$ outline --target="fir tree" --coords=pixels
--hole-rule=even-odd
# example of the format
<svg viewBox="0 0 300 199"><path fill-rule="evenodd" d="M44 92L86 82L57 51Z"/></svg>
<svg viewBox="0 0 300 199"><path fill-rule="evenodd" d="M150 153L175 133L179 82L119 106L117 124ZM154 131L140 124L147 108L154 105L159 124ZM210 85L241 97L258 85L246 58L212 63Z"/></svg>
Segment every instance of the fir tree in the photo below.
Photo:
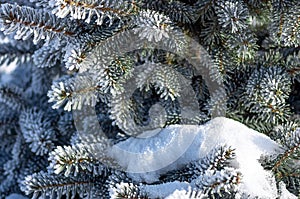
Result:
<svg viewBox="0 0 300 199"><path fill-rule="evenodd" d="M244 198L252 197L238 189L244 174L235 168L235 150L229 146L218 146L206 156L175 170L162 174L156 182L137 181L131 177L129 172L123 171L119 163L108 155L110 147L131 137L145 137L150 130L164 128L170 125L201 125L217 116L225 116L238 121L278 142L283 148L277 157L263 157L261 163L265 169L273 173L279 191L285 185L288 191L300 198L300 117L300 2L296 0L17 0L0 0L0 64L4 69L9 65L16 66L7 79L4 72L1 73L0 102L0 197L3 198L15 192L32 198L150 198L145 187L158 186L177 181L190 184L194 189L182 193L181 197L202 198L233 198L239 194Z"/></svg>

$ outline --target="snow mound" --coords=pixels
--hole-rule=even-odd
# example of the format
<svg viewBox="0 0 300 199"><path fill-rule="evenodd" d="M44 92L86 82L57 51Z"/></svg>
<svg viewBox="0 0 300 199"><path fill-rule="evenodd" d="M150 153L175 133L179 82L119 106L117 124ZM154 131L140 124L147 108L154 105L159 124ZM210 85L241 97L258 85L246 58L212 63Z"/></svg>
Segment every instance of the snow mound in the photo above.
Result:
<svg viewBox="0 0 300 199"><path fill-rule="evenodd" d="M275 180L271 172L264 170L258 160L263 155L271 155L276 154L281 150L278 144L265 135L253 130L238 122L227 118L218 117L205 124L200 126L192 125L170 125L151 137L143 138L130 138L113 146L109 153L110 156L117 160L124 170L130 173L132 178L137 181L150 183L158 181L158 177L162 174L180 167L192 161L197 160L207 155L213 149L217 146L225 144L236 149L236 160L232 166L238 169L243 174L240 189L249 194L261 198L277 198L277 189L275 184ZM153 187L151 195L151 188L145 188L152 197L165 197L170 196L170 192L175 194L179 193L178 183L170 184L173 186ZM187 191L187 186L182 187ZM161 191L168 189L168 191Z"/></svg>

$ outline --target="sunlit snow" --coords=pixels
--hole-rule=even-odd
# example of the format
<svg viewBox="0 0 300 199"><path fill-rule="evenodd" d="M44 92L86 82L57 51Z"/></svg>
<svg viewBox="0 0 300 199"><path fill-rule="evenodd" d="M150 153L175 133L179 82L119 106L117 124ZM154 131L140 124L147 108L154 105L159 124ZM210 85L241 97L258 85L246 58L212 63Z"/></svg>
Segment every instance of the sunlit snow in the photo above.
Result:
<svg viewBox="0 0 300 199"><path fill-rule="evenodd" d="M142 138L130 138L114 146L110 152L110 154L126 171L131 172L131 177L135 180L149 183L157 181L159 176L166 172L180 167L194 160L198 160L208 154L216 146L225 144L236 149L236 156L235 161L231 166L238 169L243 174L242 181L239 187L239 191L261 198L272 199L278 197L278 195L274 177L271 172L264 170L258 160L263 155L273 155L280 151L280 146L265 135L251 129L240 123L230 119L218 117L201 126L191 125L171 125L162 130L152 137ZM189 189L186 183L175 182L162 185L147 185L143 188L151 197L163 197L176 198L176 195L182 195ZM291 194L287 194L289 198L293 198Z"/></svg>

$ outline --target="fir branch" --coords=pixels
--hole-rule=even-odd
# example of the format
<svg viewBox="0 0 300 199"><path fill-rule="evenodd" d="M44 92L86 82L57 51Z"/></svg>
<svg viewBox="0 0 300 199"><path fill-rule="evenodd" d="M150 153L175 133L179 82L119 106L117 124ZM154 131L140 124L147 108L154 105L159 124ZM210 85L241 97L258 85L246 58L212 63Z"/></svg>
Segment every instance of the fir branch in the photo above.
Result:
<svg viewBox="0 0 300 199"><path fill-rule="evenodd" d="M134 65L134 60L130 57L132 56L128 56L124 56L115 58L107 67L105 66L99 70L98 84L102 89L104 93L109 94L113 94L113 95L122 91L123 87L121 82L129 76L132 70Z"/></svg>
<svg viewBox="0 0 300 199"><path fill-rule="evenodd" d="M18 179L20 171L21 170L24 163L24 162L20 161L24 158L26 158L26 154L28 151L26 147L24 149L24 139L23 139L21 134L17 134L14 139L14 143L12 144L11 155L10 160L6 162L3 166L4 172L4 179L1 183L0 188L0 192L13 191L18 191L15 189L19 189L15 185Z"/></svg>
<svg viewBox="0 0 300 199"><path fill-rule="evenodd" d="M116 18L122 20L122 17L130 15L132 11L136 8L135 1L129 0L123 0L119 1L115 0L106 1L102 0L91 0L93 1L85 0L55 0L55 7L53 11L58 17L63 18L69 15L74 19L79 19L84 20L88 23L94 22L93 17L97 17L95 23L98 25L102 25L105 19L108 18L110 26Z"/></svg>
<svg viewBox="0 0 300 199"><path fill-rule="evenodd" d="M285 12L282 11L284 10L278 10L273 8L271 12L272 12L272 16L271 19L272 23L270 25L271 32L270 32L272 36L272 39L278 43L280 43L284 29L284 24L287 16Z"/></svg>
<svg viewBox="0 0 300 199"><path fill-rule="evenodd" d="M214 60L215 65L211 66L215 68L214 72L216 73L211 74L214 79L220 79L220 81L224 82L229 81L231 80L231 76L230 76L233 70L232 63L233 62L232 58L225 49L221 48L213 55L215 62ZM228 89L230 89L229 87ZM229 93L228 95L230 95Z"/></svg>
<svg viewBox="0 0 300 199"><path fill-rule="evenodd" d="M75 44L69 43L71 44L67 44L67 48L68 48L64 57L64 61L67 69L71 71L75 70L79 70L82 67L84 71L84 66L83 68L82 63L86 58L86 56L89 50L89 49L87 46L78 44L79 43Z"/></svg>
<svg viewBox="0 0 300 199"><path fill-rule="evenodd" d="M108 175L109 168L113 167L117 168L116 163L112 159L105 155L107 149L110 143L101 142L103 143L89 144L91 145L77 144L74 146L57 147L54 151L51 152L49 158L50 164L49 168L53 169L56 174L63 172L66 177L72 176L76 176L81 173L85 173L89 174L93 176L104 176Z"/></svg>
<svg viewBox="0 0 300 199"><path fill-rule="evenodd" d="M26 90L26 94L31 97L32 101L36 104L40 104L41 106L43 105L39 103L44 103L48 100L46 94L49 89L51 86L53 80L56 79L58 74L62 76L62 72L60 67L46 68L33 67L30 71L30 78L31 76L30 84L31 82L31 87Z"/></svg>
<svg viewBox="0 0 300 199"><path fill-rule="evenodd" d="M295 133L294 133L300 125L299 120L294 120L296 121L289 121L286 123L279 125L274 128L270 134L270 137L274 140L281 144L282 146L289 147L290 141L291 143L291 138L295 138L293 137Z"/></svg>
<svg viewBox="0 0 300 199"><path fill-rule="evenodd" d="M26 106L26 101L24 100L23 91L20 89L16 87L1 86L0 91L0 102L5 104L10 108L14 110L19 111Z"/></svg>
<svg viewBox="0 0 300 199"><path fill-rule="evenodd" d="M56 102L52 107L53 109L57 109L64 105L64 110L71 111L73 107L73 109L81 109L83 105L94 106L99 99L99 95L104 97L104 95L101 91L101 87L97 85L97 83L95 79L95 75L90 73L81 73L75 77L67 79L63 78L54 82L52 86L50 91L48 91L49 102Z"/></svg>
<svg viewBox="0 0 300 199"><path fill-rule="evenodd" d="M271 21L272 19L271 30L272 39L278 43L279 44L285 46L290 46L296 44L297 44L297 38L299 34L299 22L298 18L299 14L298 9L299 11L299 5L297 5L295 1L279 0L275 0L273 1L272 2L272 14ZM290 16L294 16L292 18L288 17Z"/></svg>
<svg viewBox="0 0 300 199"><path fill-rule="evenodd" d="M231 57L232 61L236 62L235 65L240 65L250 63L252 63L255 58L256 58L257 50L258 50L257 39L254 34L249 33L245 32L247 33L242 33L237 35L231 36L228 39L225 44L228 49L228 51L231 55Z"/></svg>
<svg viewBox="0 0 300 199"><path fill-rule="evenodd" d="M34 5L34 4L30 2L33 0L14 0L14 4L15 3L22 6L28 6L33 7ZM11 2L11 0L0 0L0 4L12 3Z"/></svg>
<svg viewBox="0 0 300 199"><path fill-rule="evenodd" d="M39 172L32 175L27 176L23 182L24 186L22 189L27 194L33 194L33 198L44 197L49 197L50 199L57 198L61 198L64 194L68 198L72 197L73 199L77 195L84 197L94 198L107 196L107 192L106 187L102 185L104 179L97 179L89 177L84 176L80 176L71 178L67 178L62 176L57 176L50 173Z"/></svg>
<svg viewBox="0 0 300 199"><path fill-rule="evenodd" d="M75 125L74 123L73 114L68 112L65 112L64 114L60 116L58 121L57 124L59 126L57 126L61 136L65 137L68 141L68 138L72 136L76 131Z"/></svg>
<svg viewBox="0 0 300 199"><path fill-rule="evenodd" d="M54 148L57 137L56 138L57 131L53 126L54 121L45 115L45 113L39 110L35 109L30 109L23 111L20 116L19 122L22 133L24 138L27 143L29 143L29 146L32 152L36 153L36 155L41 156L47 154Z"/></svg>
<svg viewBox="0 0 300 199"><path fill-rule="evenodd" d="M167 16L170 17L171 20L175 22L186 23L192 23L196 22L199 16L200 16L197 11L199 11L194 7L196 6L191 5L178 1L164 1L154 0L152 1L142 0L140 4L142 4L140 6L145 9L154 10Z"/></svg>
<svg viewBox="0 0 300 199"><path fill-rule="evenodd" d="M18 64L30 61L31 59L32 54L35 52L36 48L35 46L31 45L30 46L30 42L13 42L9 43L5 43L0 45L0 65L8 65L15 61L17 61L17 65Z"/></svg>
<svg viewBox="0 0 300 199"><path fill-rule="evenodd" d="M298 53L296 52L292 53L292 54L287 56L286 61L287 72L295 79L298 79L299 82L300 78L300 52L298 49Z"/></svg>
<svg viewBox="0 0 300 199"><path fill-rule="evenodd" d="M130 178L127 173L121 170L117 170L113 169L110 172L110 174L107 179L106 182L107 183L109 188L117 189L117 185L119 185L123 183L134 184L135 184L136 186L137 182Z"/></svg>
<svg viewBox="0 0 300 199"><path fill-rule="evenodd" d="M216 47L222 44L224 39L224 35L222 35L221 31L222 29L219 24L218 21L217 15L213 12L208 12L207 15L208 15L206 20L204 21L203 19L202 26L203 26L200 33L200 36L203 41L203 44L209 47L210 48Z"/></svg>
<svg viewBox="0 0 300 199"><path fill-rule="evenodd" d="M19 121L18 117L18 113L16 111L12 111L11 109L4 104L1 104L0 107L0 141L1 139L1 138L13 136L13 138L18 131L19 129L18 121ZM10 148L8 145L7 147L5 141L3 141L2 144L0 144L0 150L5 149L5 147ZM2 145L4 145L6 146L1 146ZM9 141L9 138L8 139Z"/></svg>
<svg viewBox="0 0 300 199"><path fill-rule="evenodd" d="M276 162L272 170L275 171L289 162L287 160L292 158L293 159L300 159L300 129L297 129L296 131L292 133L286 141L285 145L287 146L287 150L285 150L284 154L281 155Z"/></svg>
<svg viewBox="0 0 300 199"><path fill-rule="evenodd" d="M124 30L125 28L121 22L115 22L110 26L106 26L104 25L95 27L92 32L84 33L80 34L73 39L67 44L66 49L66 53L64 57L64 61L68 70L79 70L83 72L89 69L84 63L86 59L89 52L91 52L94 47L98 45L101 45L102 42L120 32Z"/></svg>
<svg viewBox="0 0 300 199"><path fill-rule="evenodd" d="M134 43L135 45L135 49L145 48L144 42L148 42L151 46L147 46L147 48L153 47L157 43L154 41L158 41L162 39L166 39L167 40L161 44L164 45L169 45L165 47L176 51L185 52L183 48L184 48L184 41L182 32L175 30L170 19L164 16L152 11L147 10L142 12L131 20L132 27L126 31L120 31L112 37L111 37L100 43L94 47L93 51L90 52L88 57L84 59L82 64L88 69L93 66L94 71L95 70L104 66L103 65L109 64L116 57L123 56L122 52L119 51L121 49L123 50ZM94 63L96 59L97 61L96 69ZM124 54L128 52L123 52Z"/></svg>
<svg viewBox="0 0 300 199"><path fill-rule="evenodd" d="M65 54L65 51L63 50L66 45L66 43L64 42L60 42L55 39L52 40L48 43L50 44L45 44L40 48L36 50L35 51L32 57L35 65L40 68L51 68L55 66L60 63L63 58Z"/></svg>
<svg viewBox="0 0 300 199"><path fill-rule="evenodd" d="M33 34L33 41L36 45L40 40L44 40L48 41L56 37L60 38L64 37L68 37L76 35L75 30L76 26L71 26L70 22L66 20L60 21L53 15L45 12L28 7L9 4L2 4L0 11L0 20L1 30L6 34L15 33L15 38L24 40L29 39Z"/></svg>
<svg viewBox="0 0 300 199"><path fill-rule="evenodd" d="M230 194L234 194L237 190L238 186L241 182L242 174L234 169L230 168L224 168L223 170L217 171L216 172L210 171L206 171L204 175L201 176L194 180L195 186L196 184L197 189L206 195L213 197L215 194L220 196L221 198L224 193Z"/></svg>
<svg viewBox="0 0 300 199"><path fill-rule="evenodd" d="M142 192L138 186L133 184L134 183L120 183L122 184L117 184L115 189L113 189L113 192L116 192L112 194L112 198L121 199L127 198L130 199L150 199L147 195L147 194Z"/></svg>
<svg viewBox="0 0 300 199"><path fill-rule="evenodd" d="M212 7L215 7L216 3L215 5L216 1L214 0L197 0L194 5L195 7L201 15L199 16L203 19L208 12Z"/></svg>
<svg viewBox="0 0 300 199"><path fill-rule="evenodd" d="M235 158L235 155L234 150L229 147L225 146L220 146L218 147L217 147L213 150L206 156L200 160L192 162L187 165L183 168L178 170L169 172L161 176L160 179L161 180L165 182L175 181L175 180L191 182L193 180L197 178L197 176L200 176L205 174L205 172L210 170L214 172L217 171L222 170L225 166L229 164L231 160Z"/></svg>
<svg viewBox="0 0 300 199"><path fill-rule="evenodd" d="M288 190L292 193L297 196L299 196L300 192L299 190L300 182L300 170L298 169L297 169L283 173L279 177L279 179L283 179L283 181L286 185Z"/></svg>
<svg viewBox="0 0 300 199"><path fill-rule="evenodd" d="M287 121L291 114L290 107L286 104L289 94L291 90L291 79L282 67L270 66L272 67L264 67L258 68L254 71L252 73L245 88L245 92L240 99L241 105L239 110L244 116L243 122L259 131L267 133L271 131L273 127ZM263 109L265 111L260 111ZM259 112L261 114L256 114Z"/></svg>
<svg viewBox="0 0 300 199"><path fill-rule="evenodd" d="M141 66L137 67L130 73L129 78L125 76L120 80L121 86L120 93L111 92L113 94L109 104L111 108L110 111L110 118L114 120L115 124L125 132L131 135L138 134L144 131L146 129L154 129L159 126L162 127L169 121L173 118L178 122L178 116L180 112L177 108L176 103L178 103L177 98L181 89L179 81L185 82L179 78L175 82L173 78L178 77L175 71L168 71L168 66L146 62L146 63ZM146 121L151 106L155 104L155 101L160 102L160 105L164 107L165 112L162 112L158 105L153 107L150 121L146 127L141 126L138 124L144 123L140 120L146 119ZM142 106L143 100L152 101L150 106ZM149 97L145 99L141 96L131 97L138 92ZM140 91L134 91L136 90L129 91L133 86ZM138 77L138 81L134 80L134 77ZM153 97L155 96L159 97L156 99ZM150 98L152 94L152 99Z"/></svg>
<svg viewBox="0 0 300 199"><path fill-rule="evenodd" d="M227 31L231 33L235 33L240 32L246 29L248 25L247 22L248 17L249 19L249 12L246 6L243 5L242 1L233 1L229 0L231 1L221 1L217 3L216 11L220 25Z"/></svg>
<svg viewBox="0 0 300 199"><path fill-rule="evenodd" d="M134 134L138 132L141 132L139 128L135 124L134 119L137 118L137 114L134 110L134 101L130 99L127 99L123 96L119 97L117 97L113 98L109 104L110 108L111 106L110 113L110 117L118 127L122 129L123 131L127 133L132 132L130 133ZM127 123L123 123L123 121L127 121ZM129 123L130 125L126 124Z"/></svg>
<svg viewBox="0 0 300 199"><path fill-rule="evenodd" d="M294 1L296 0L273 0L271 3L274 9L278 10L285 11L291 7L295 6L295 4L297 1L298 0Z"/></svg>
<svg viewBox="0 0 300 199"><path fill-rule="evenodd" d="M163 65L159 63L158 63L154 65L154 63L148 63L146 62L144 66L147 66L147 69L142 72L138 72L138 80L137 84L141 91L143 88L146 92L150 90L151 87L153 87L158 95L163 99L166 100L169 98L173 101L178 97L179 97L181 88L180 82L176 80L179 79L178 74L174 70L170 70L169 66Z"/></svg>
<svg viewBox="0 0 300 199"><path fill-rule="evenodd" d="M151 10L147 10L145 11L141 11L139 14L133 21L137 26L133 31L139 35L141 39L146 39L151 42L151 41L155 41L156 42L160 41L164 38L170 38L172 33L170 32L174 31L173 34L175 33L176 27L173 21L168 17L157 12ZM181 42L183 41L178 41Z"/></svg>
<svg viewBox="0 0 300 199"><path fill-rule="evenodd" d="M288 12L289 16L293 16L291 18L287 18L283 28L283 32L282 43L284 43L285 46L299 46L300 44L299 39L300 41L300 11L299 13L300 5L295 5L297 6L293 6Z"/></svg>
<svg viewBox="0 0 300 199"><path fill-rule="evenodd" d="M287 189L296 195L300 194L298 188L300 181L300 171L299 167L300 153L300 128L293 129L293 126L289 125L284 125L282 130L283 135L280 138L280 140L284 146L283 151L281 154L274 158L269 157L269 160L265 161L263 165L266 169L271 169L274 174L277 182L283 181L284 183L288 185ZM276 129L277 135L281 130Z"/></svg>

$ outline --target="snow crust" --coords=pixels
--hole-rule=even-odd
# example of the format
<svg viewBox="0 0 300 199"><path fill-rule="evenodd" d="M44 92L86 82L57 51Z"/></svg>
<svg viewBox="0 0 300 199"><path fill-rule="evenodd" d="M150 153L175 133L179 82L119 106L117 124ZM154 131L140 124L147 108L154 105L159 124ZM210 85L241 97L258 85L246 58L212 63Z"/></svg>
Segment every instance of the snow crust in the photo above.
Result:
<svg viewBox="0 0 300 199"><path fill-rule="evenodd" d="M268 171L264 170L258 160L263 155L274 155L281 151L280 146L265 135L253 130L238 122L224 117L219 117L213 119L204 125L199 126L193 125L172 125L163 129L156 134L146 138L130 138L113 146L109 154L112 157L123 167L125 171L130 172L130 177L137 181L150 183L158 181L158 177L162 174L180 167L194 160L197 160L207 155L216 146L225 144L236 149L236 160L231 166L238 169L242 174L242 182L239 189L248 194L261 198L272 199L278 197L274 176ZM161 185L147 185L143 188L148 192L150 197L176 198L178 194L183 196L189 188L185 183L174 182Z"/></svg>

